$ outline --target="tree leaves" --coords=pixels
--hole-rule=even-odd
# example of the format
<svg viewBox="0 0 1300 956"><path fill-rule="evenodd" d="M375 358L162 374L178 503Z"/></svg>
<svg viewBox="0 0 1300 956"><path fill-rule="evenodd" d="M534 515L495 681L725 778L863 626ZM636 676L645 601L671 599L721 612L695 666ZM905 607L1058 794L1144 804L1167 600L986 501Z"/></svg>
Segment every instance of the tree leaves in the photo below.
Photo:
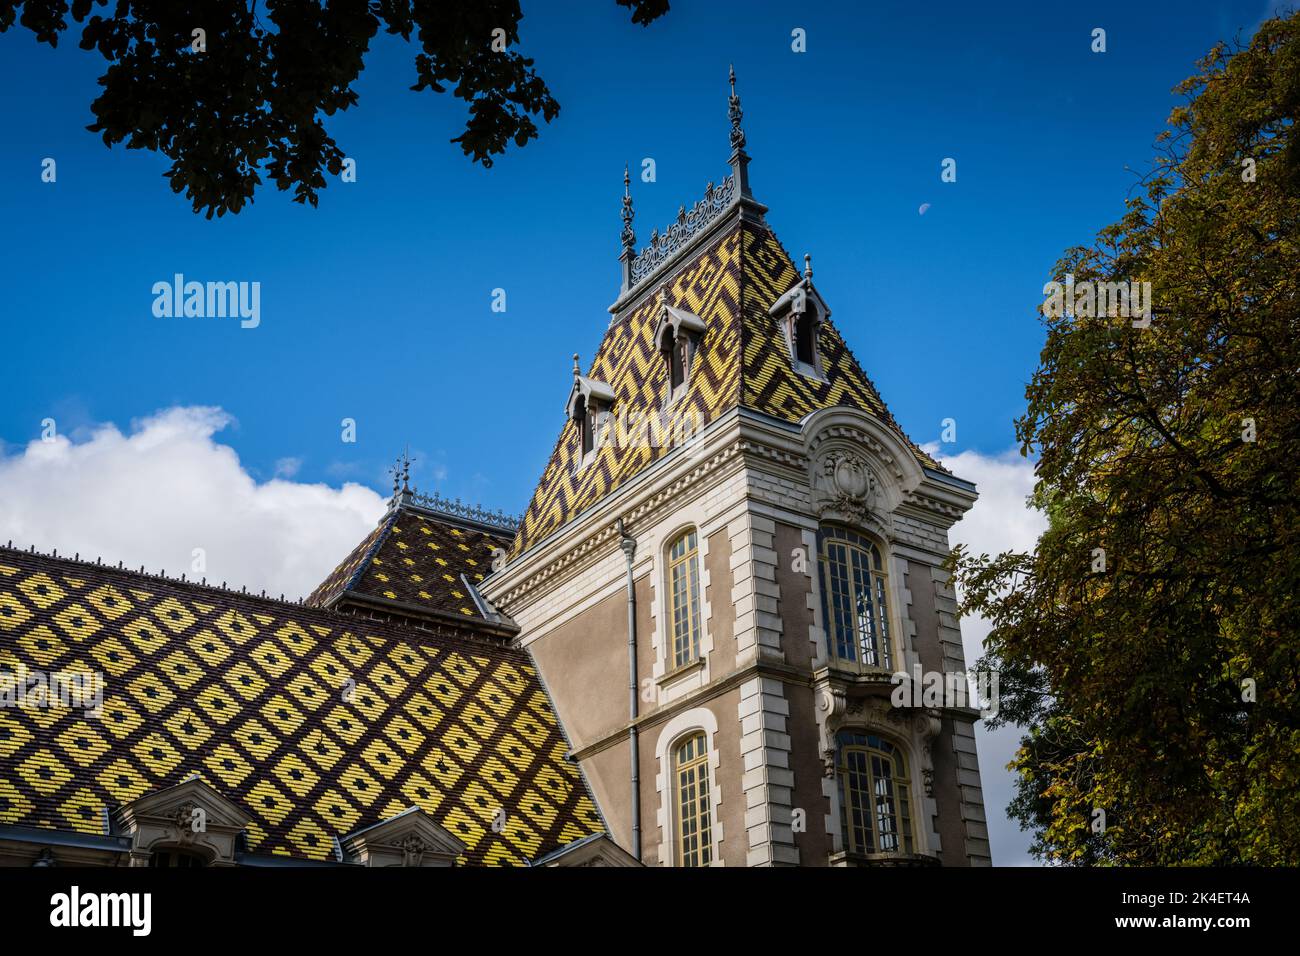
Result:
<svg viewBox="0 0 1300 956"><path fill-rule="evenodd" d="M1026 453L1038 452L1036 502L1050 522L1033 555L953 556L967 609L992 620L987 663L1001 671L1002 716L1029 728L1015 761L1020 791L1011 811L1034 832L1038 853L1069 864L1300 863L1300 635L1300 394L1300 190L1296 190L1297 117L1300 112L1300 16L1266 22L1244 50L1217 46L1180 88L1189 101L1172 112L1156 161L1120 221L1100 232L1093 244L1066 251L1053 279L1152 282L1155 309L1149 329L1122 318L1045 317L1046 342L1016 431ZM1094 571L1094 549L1104 549L1106 571ZM1104 810L1105 829L1093 826L1096 810ZM1258 691L1245 701L1247 679Z"/></svg>
<svg viewBox="0 0 1300 956"><path fill-rule="evenodd" d="M320 119L357 105L355 85L371 41L379 29L418 43L413 91L448 92L466 101L468 117L464 131L452 139L472 161L487 167L511 145L521 147L538 136L537 116L549 124L560 108L529 58L515 51L522 12L517 0L477 0L473 3L427 3L414 0L270 0L233 3L228 0L115 0L111 14L100 13L105 0L0 0L0 33L18 23L54 47L71 20L83 24L80 48L97 51L108 63L88 130L99 133L106 144L160 152L172 161L166 175L172 188L208 217L239 212L267 176L281 190L293 190L295 201L316 205L327 173L337 174L345 155ZM631 11L632 22L646 26L668 10L668 0L617 0ZM204 51L195 50L194 30L204 30Z"/></svg>

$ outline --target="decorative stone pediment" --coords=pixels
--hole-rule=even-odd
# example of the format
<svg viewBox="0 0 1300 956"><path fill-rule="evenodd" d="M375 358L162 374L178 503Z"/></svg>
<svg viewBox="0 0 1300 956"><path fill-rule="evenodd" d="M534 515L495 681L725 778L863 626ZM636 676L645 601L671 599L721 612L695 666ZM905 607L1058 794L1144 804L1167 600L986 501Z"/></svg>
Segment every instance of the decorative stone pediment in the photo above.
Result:
<svg viewBox="0 0 1300 956"><path fill-rule="evenodd" d="M147 865L151 854L161 849L174 849L200 856L210 865L233 865L237 837L247 827L250 818L241 807L223 796L196 775L174 786L147 794L117 809L111 816L115 831L132 837L132 865Z"/></svg>
<svg viewBox="0 0 1300 956"><path fill-rule="evenodd" d="M814 412L802 423L809 464L809 480L813 493L813 504L822 520L837 520L872 528L889 539L894 512L923 481L923 473L912 452L886 424L860 410L838 407Z"/></svg>
<svg viewBox="0 0 1300 956"><path fill-rule="evenodd" d="M418 807L412 807L378 823L347 835L339 841L348 862L374 867L400 866L405 867L446 867L455 865L455 860L467 851L466 845L437 823L424 811Z"/></svg>
<svg viewBox="0 0 1300 956"><path fill-rule="evenodd" d="M597 833L574 841L534 861L531 865L542 867L635 867L644 865L629 853L620 847L605 833Z"/></svg>
<svg viewBox="0 0 1300 956"><path fill-rule="evenodd" d="M662 348L666 338L676 341L683 336L695 342L705 334L706 324L701 317L661 301L659 315L654 334L654 340Z"/></svg>
<svg viewBox="0 0 1300 956"><path fill-rule="evenodd" d="M607 411L613 404L616 395L608 383L575 373L574 380L566 406L566 413L571 418L575 415L579 398L583 400L585 408L592 412Z"/></svg>

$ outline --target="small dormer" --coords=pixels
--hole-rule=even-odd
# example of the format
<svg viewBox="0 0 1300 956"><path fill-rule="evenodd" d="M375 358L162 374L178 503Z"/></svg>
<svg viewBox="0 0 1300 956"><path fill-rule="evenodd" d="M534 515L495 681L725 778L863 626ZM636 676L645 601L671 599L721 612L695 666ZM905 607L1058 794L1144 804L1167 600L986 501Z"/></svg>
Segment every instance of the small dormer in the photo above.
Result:
<svg viewBox="0 0 1300 956"><path fill-rule="evenodd" d="M770 307L769 312L779 323L793 367L799 373L812 378L825 379L819 345L819 335L822 322L829 318L830 311L812 283L811 256L805 255L805 275Z"/></svg>
<svg viewBox="0 0 1300 956"><path fill-rule="evenodd" d="M670 404L683 394L689 386L692 363L705 333L706 325L703 319L696 315L668 304L666 300L666 290L660 290L660 310L654 334L654 341L665 363L668 383L665 398L665 404Z"/></svg>
<svg viewBox="0 0 1300 956"><path fill-rule="evenodd" d="M615 398L613 390L607 383L580 374L579 355L575 353L573 373L574 379L566 409L569 419L575 423L580 449L579 468L588 462L600 445L601 434L608 420Z"/></svg>

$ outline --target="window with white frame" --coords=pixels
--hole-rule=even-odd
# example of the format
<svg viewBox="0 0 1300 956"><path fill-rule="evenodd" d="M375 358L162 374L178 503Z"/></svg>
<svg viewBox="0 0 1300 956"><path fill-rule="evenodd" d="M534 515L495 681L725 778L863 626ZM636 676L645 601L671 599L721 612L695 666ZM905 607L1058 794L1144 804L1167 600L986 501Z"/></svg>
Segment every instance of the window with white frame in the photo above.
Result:
<svg viewBox="0 0 1300 956"><path fill-rule="evenodd" d="M890 853L912 853L914 849L910 811L910 789L905 758L901 749L887 739L861 732L846 731L837 735L839 793L844 850L853 854Z"/></svg>
<svg viewBox="0 0 1300 956"><path fill-rule="evenodd" d="M894 659L889 622L887 577L880 548L871 540L849 529L829 524L821 529L819 540L823 616L830 656L838 663L854 668L877 668L892 670Z"/></svg>
<svg viewBox="0 0 1300 956"><path fill-rule="evenodd" d="M712 813L709 760L706 734L702 731L692 733L677 743L672 756L675 803L676 857L677 865L685 867L709 866L712 861Z"/></svg>
<svg viewBox="0 0 1300 956"><path fill-rule="evenodd" d="M700 658L701 636L700 581L698 537L694 528L684 532L669 545L667 556L667 576L668 616L671 626L672 649L670 658L673 670L689 665Z"/></svg>

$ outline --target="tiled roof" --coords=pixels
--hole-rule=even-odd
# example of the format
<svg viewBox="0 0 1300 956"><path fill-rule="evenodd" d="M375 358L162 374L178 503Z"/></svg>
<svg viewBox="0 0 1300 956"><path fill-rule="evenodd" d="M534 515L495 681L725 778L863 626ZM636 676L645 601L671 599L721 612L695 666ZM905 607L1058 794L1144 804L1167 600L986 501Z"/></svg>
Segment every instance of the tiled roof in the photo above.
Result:
<svg viewBox="0 0 1300 956"><path fill-rule="evenodd" d="M826 382L797 373L770 307L801 278L793 261L767 226L737 218L733 226L720 228L716 238L683 264L666 284L665 302L703 318L706 327L684 397L674 403L674 414L702 428L738 405L796 423L814 410L842 405L858 408L881 419L902 436L927 468L940 466L903 435L872 384L830 320L821 324L818 344ZM670 451L669 444L610 442L597 450L593 461L576 470L579 450L577 426L570 420L564 426L514 540L512 557L532 546ZM653 293L617 317L607 330L586 377L610 384L615 394L614 414L658 413L666 393L668 369L653 339L660 303Z"/></svg>
<svg viewBox="0 0 1300 956"><path fill-rule="evenodd" d="M406 606L482 621L483 616L464 582L476 585L489 573L494 550L508 548L512 539L508 532L491 529L404 504L390 510L371 534L337 567L306 601L315 606L331 606L349 596L366 596L400 602Z"/></svg>
<svg viewBox="0 0 1300 956"><path fill-rule="evenodd" d="M0 672L102 672L106 684L102 717L64 706L0 708L0 823L102 833L104 807L120 805L195 774L250 813L249 850L319 860L333 859L333 839L417 805L468 846L466 863L519 865L603 827L577 768L565 758L566 743L528 654L493 641L480 641L40 555L0 548ZM506 812L500 833L492 827L500 809Z"/></svg>
<svg viewBox="0 0 1300 956"><path fill-rule="evenodd" d="M390 510L383 517L378 524L305 600L311 606L330 607L358 579L381 542L387 535L397 516L396 511Z"/></svg>

